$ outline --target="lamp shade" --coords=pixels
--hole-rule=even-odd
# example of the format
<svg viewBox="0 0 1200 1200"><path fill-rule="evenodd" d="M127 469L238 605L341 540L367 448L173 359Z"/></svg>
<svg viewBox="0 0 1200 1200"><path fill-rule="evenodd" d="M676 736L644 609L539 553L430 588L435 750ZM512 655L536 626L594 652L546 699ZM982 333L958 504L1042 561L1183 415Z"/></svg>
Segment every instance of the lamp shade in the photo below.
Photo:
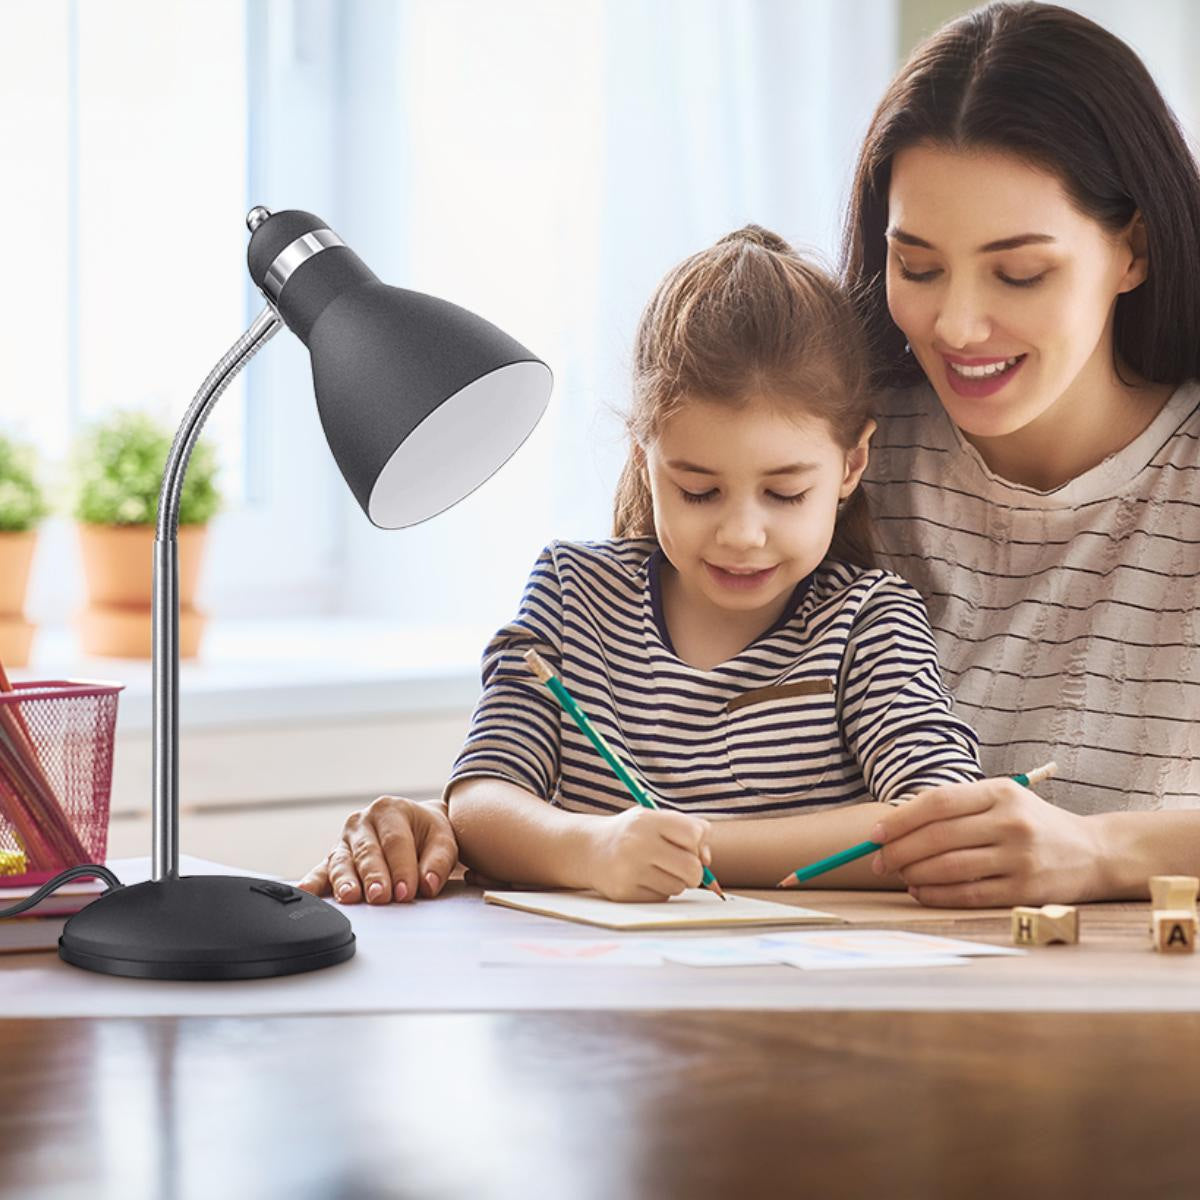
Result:
<svg viewBox="0 0 1200 1200"><path fill-rule="evenodd" d="M272 214L253 231L248 251L249 272L285 322L309 349L318 411L329 446L348 485L371 521L384 529L416 524L452 506L492 475L526 439L546 409L552 384L550 368L521 344L484 319L456 305L422 293L386 285L317 217L295 209Z"/></svg>

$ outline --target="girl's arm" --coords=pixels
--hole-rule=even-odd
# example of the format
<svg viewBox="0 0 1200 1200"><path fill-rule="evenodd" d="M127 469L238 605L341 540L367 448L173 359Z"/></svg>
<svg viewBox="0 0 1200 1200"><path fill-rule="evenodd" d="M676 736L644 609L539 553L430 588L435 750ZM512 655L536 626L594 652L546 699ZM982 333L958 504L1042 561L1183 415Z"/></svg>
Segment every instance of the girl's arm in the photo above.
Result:
<svg viewBox="0 0 1200 1200"><path fill-rule="evenodd" d="M842 738L859 765L870 795L881 802L939 786L982 779L977 737L972 728L953 711L952 698L943 681L935 643L925 607L917 591L896 575L882 577L858 614L848 642L839 685Z"/></svg>
<svg viewBox="0 0 1200 1200"><path fill-rule="evenodd" d="M840 685L843 738L859 764L869 791L881 801L942 784L981 779L974 732L952 712L950 697L943 684L926 612L917 592L897 577L883 578L861 610L851 638ZM724 820L713 824L714 874L729 886L764 887L775 885L791 871L870 839L871 831L890 808L875 802L780 818ZM867 856L813 879L811 888L902 888L906 885L896 872L874 873L875 855Z"/></svg>
<svg viewBox="0 0 1200 1200"><path fill-rule="evenodd" d="M716 820L711 823L712 871L725 887L772 888L788 873L869 839L870 830L890 808L876 803L864 803L790 817ZM871 872L872 854L801 884L805 888L885 889L906 887L896 873L881 877Z"/></svg>
<svg viewBox="0 0 1200 1200"><path fill-rule="evenodd" d="M465 777L451 784L447 791L451 819L463 863L489 877L538 886L596 890L609 899L625 901L658 901L700 884L704 863L711 857L706 843L709 822L677 812L632 807L612 816L567 812L503 778Z"/></svg>
<svg viewBox="0 0 1200 1200"><path fill-rule="evenodd" d="M595 889L614 900L660 900L700 883L708 823L682 814L634 808L613 817L570 813L549 803L556 790L561 768L561 713L552 695L530 673L522 655L533 646L556 671L560 670L563 627L561 583L555 542L543 551L529 576L518 616L496 634L483 654L482 687L466 742L455 763L444 792L463 861L484 875L540 886Z"/></svg>
<svg viewBox="0 0 1200 1200"><path fill-rule="evenodd" d="M491 777L469 777L454 783L448 791L451 821L459 846L459 858L465 865L491 878L558 888L582 889L590 886L590 824L598 818L565 811L507 780Z"/></svg>
<svg viewBox="0 0 1200 1200"><path fill-rule="evenodd" d="M874 802L791 817L767 819L728 819L708 822L676 812L630 809L613 817L567 812L503 779L471 776L451 786L450 814L462 862L485 876L540 886L599 890L603 895L627 888L640 868L649 871L656 855L676 866L681 886L697 886L704 843L710 847L713 872L724 886L771 888L791 871L862 841L885 809ZM871 855L821 876L812 887L855 888L904 887L896 874L882 880L871 872ZM648 836L640 840L629 834L626 825L654 826L665 820L679 844L653 844Z"/></svg>

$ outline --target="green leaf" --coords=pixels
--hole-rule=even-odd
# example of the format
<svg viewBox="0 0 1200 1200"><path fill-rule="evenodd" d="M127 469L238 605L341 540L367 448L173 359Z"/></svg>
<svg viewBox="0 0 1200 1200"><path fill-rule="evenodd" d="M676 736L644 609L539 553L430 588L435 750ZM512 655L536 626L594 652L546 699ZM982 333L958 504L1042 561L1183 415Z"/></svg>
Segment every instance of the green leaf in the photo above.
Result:
<svg viewBox="0 0 1200 1200"><path fill-rule="evenodd" d="M173 433L146 414L134 411L120 411L86 431L76 447L75 461L76 493L73 511L79 522L106 525L142 525L155 523L162 477L173 441ZM180 498L179 521L181 525L206 524L220 508L221 498L216 484L217 464L212 447L200 441L193 449Z"/></svg>
<svg viewBox="0 0 1200 1200"><path fill-rule="evenodd" d="M18 443L0 435L0 532L24 532L35 527L49 510L43 491L35 476L35 455L31 447Z"/></svg>

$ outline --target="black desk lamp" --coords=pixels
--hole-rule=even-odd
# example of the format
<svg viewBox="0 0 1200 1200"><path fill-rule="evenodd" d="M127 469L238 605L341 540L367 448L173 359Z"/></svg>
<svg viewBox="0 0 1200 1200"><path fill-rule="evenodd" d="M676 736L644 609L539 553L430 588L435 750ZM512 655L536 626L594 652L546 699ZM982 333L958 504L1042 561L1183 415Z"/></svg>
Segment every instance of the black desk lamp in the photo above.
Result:
<svg viewBox="0 0 1200 1200"><path fill-rule="evenodd" d="M395 529L424 521L458 502L494 473L526 439L546 409L552 384L549 368L515 340L475 314L431 296L386 286L322 221L309 213L255 208L248 214L250 274L269 304L211 372L183 418L165 467L157 517L153 606L154 843L152 880L106 893L69 919L60 938L59 955L67 963L108 974L161 979L246 979L302 972L340 963L354 955L355 940L349 920L333 906L286 884L233 876L178 875L178 645L177 532L180 496L190 454L213 404L237 373L284 322L310 349L318 410L327 441L353 494L374 525Z"/></svg>

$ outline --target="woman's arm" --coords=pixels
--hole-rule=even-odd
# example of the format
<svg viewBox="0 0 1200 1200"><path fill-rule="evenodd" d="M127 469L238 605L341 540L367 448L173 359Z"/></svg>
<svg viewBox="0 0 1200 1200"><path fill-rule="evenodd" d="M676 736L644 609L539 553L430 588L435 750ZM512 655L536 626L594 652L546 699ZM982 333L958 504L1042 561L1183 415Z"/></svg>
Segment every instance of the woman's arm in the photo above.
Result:
<svg viewBox="0 0 1200 1200"><path fill-rule="evenodd" d="M418 803L401 797L380 796L363 810L353 812L345 819L339 843L299 882L298 887L320 897L332 894L339 903L357 903L364 898L373 905L438 895L458 860L457 847L443 800Z"/></svg>
<svg viewBox="0 0 1200 1200"><path fill-rule="evenodd" d="M462 861L485 876L541 886L596 890L609 899L627 901L658 901L700 884L704 863L711 857L707 846L708 822L679 812L632 807L614 815L579 814L563 810L503 778L467 777L453 783L447 790L451 818Z"/></svg>
<svg viewBox="0 0 1200 1200"><path fill-rule="evenodd" d="M1083 819L1096 828L1098 845L1096 891L1096 899L1146 899L1149 893L1147 880L1154 875L1200 875L1200 810L1119 812L1098 814Z"/></svg>
<svg viewBox="0 0 1200 1200"><path fill-rule="evenodd" d="M712 870L724 887L773 888L787 873L869 839L869 832L888 808L875 802L841 807L820 812L765 819L728 818L711 822ZM870 855L800 885L807 888L902 888L906 886L896 873L882 878L872 872Z"/></svg>
<svg viewBox="0 0 1200 1200"><path fill-rule="evenodd" d="M1009 779L992 779L931 789L896 809L886 809L869 837L885 846L870 862L888 875L898 872L920 903L942 907L979 907L1147 898L1149 877L1158 874L1200 874L1200 811L1122 812L1081 816L1051 804Z"/></svg>

